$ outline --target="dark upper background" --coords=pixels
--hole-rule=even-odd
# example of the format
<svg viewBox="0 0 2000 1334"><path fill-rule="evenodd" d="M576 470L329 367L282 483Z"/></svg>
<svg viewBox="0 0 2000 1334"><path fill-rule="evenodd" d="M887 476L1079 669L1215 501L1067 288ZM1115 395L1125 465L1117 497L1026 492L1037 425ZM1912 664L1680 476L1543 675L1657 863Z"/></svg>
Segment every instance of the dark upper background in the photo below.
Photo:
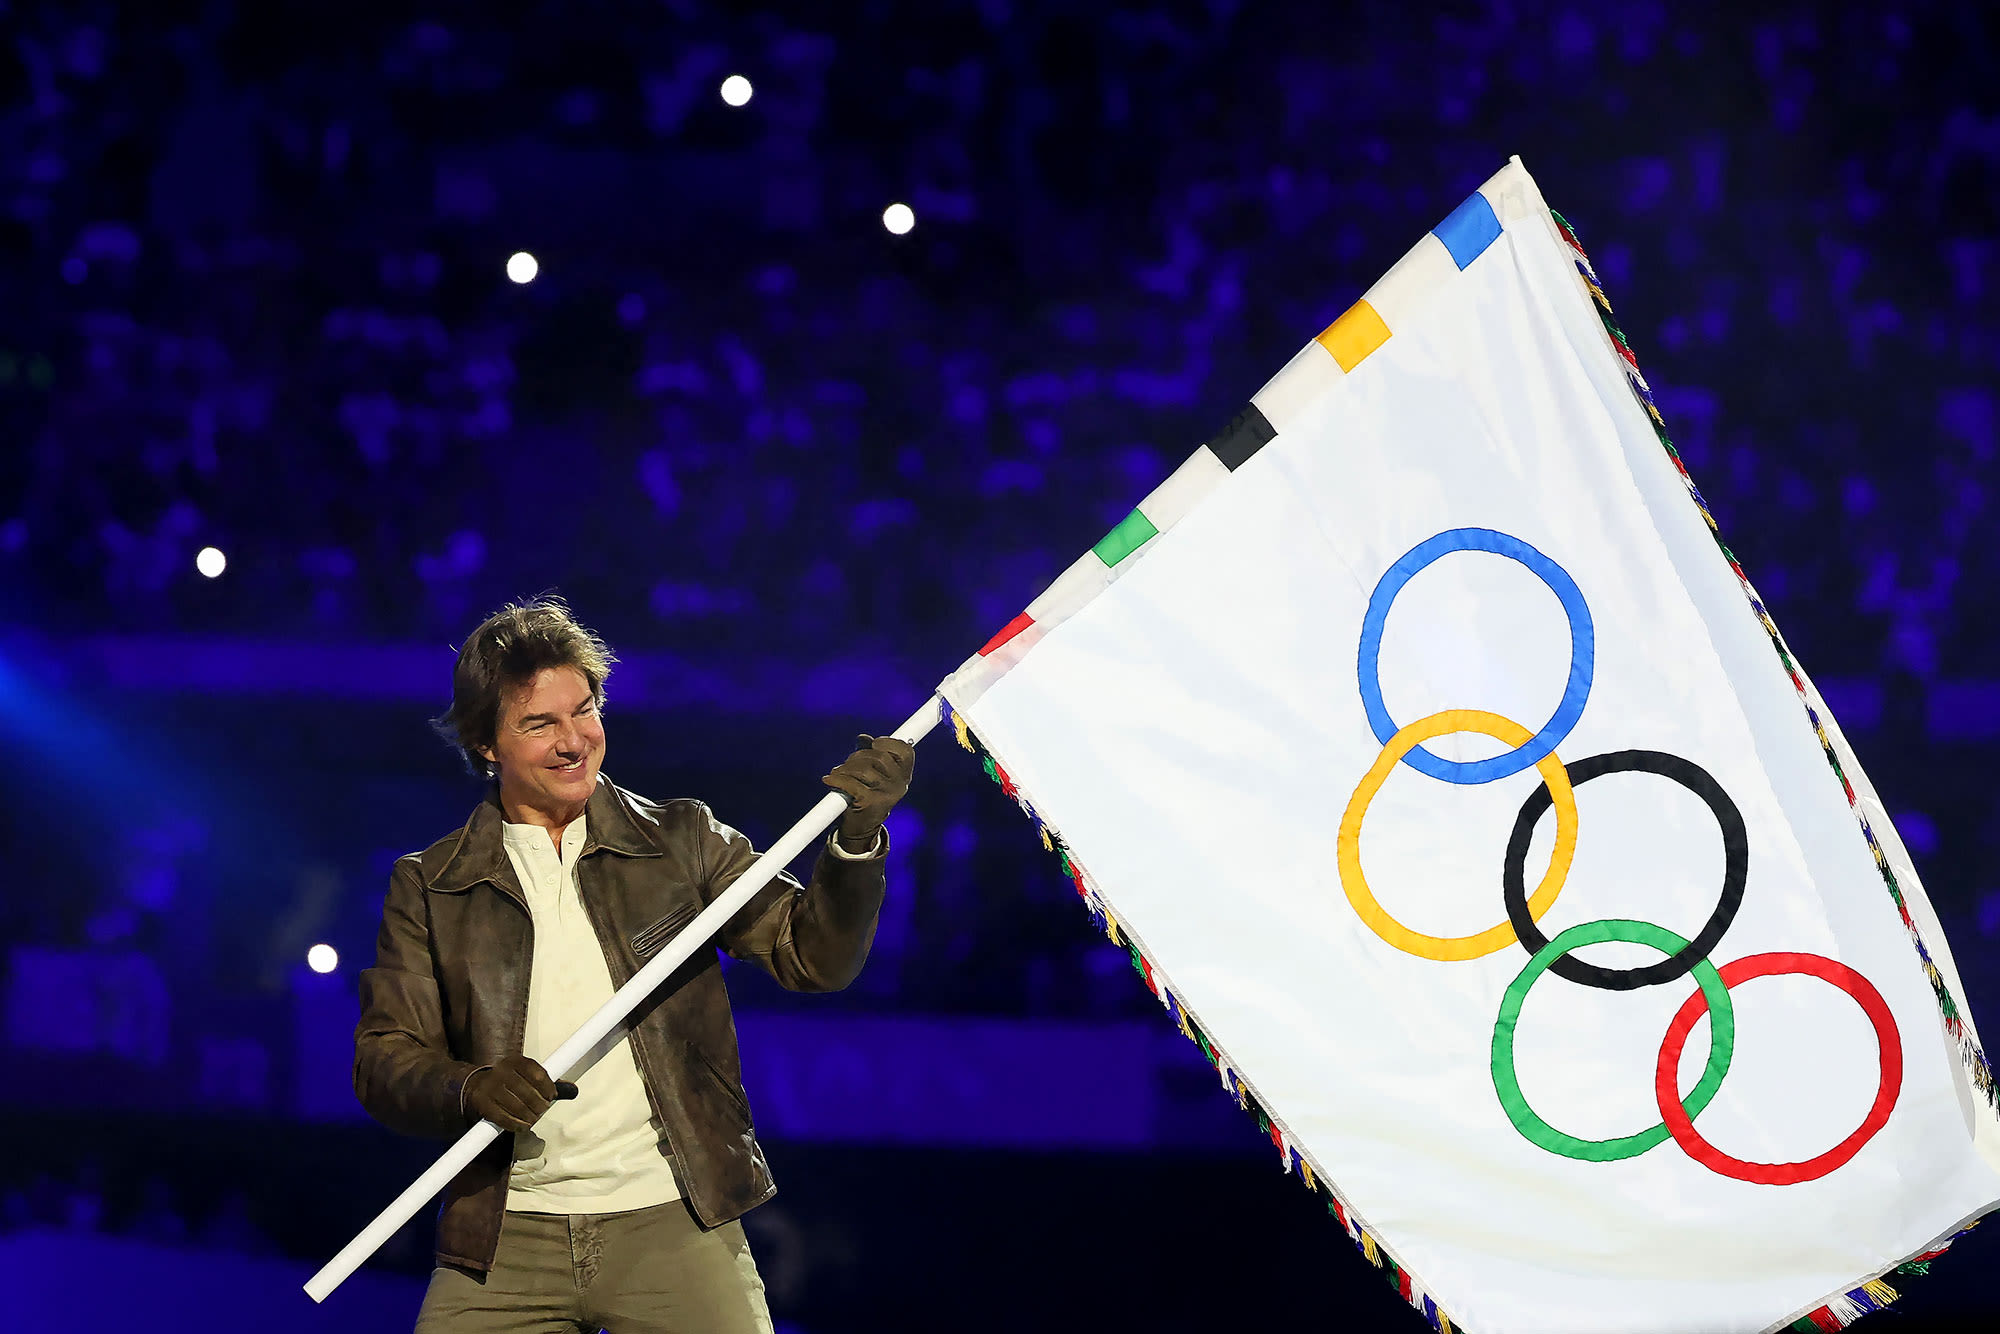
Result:
<svg viewBox="0 0 2000 1334"><path fill-rule="evenodd" d="M1993 524L2000 423L2000 44L1984 6L1509 4L1303 6L956 3L733 8L696 4L264 5L0 5L0 821L12 862L0 909L10 977L6 1051L49 1077L35 1099L285 1119L289 1004L307 944L333 943L346 980L368 951L388 861L455 825L477 792L422 721L443 706L452 644L505 598L559 588L628 660L611 681L609 773L644 792L699 794L766 839L803 809L855 730L886 728L1124 512L1468 190L1518 152L1591 250L1684 457L1802 660L1822 681L1924 869L1976 1005L1995 996L2000 905L1986 749L2000 732ZM949 747L933 741L897 830L904 888L864 982L818 1010L1118 1020L1155 1011L1116 953L1099 946L1028 830ZM62 1174L17 1188L12 1218L46 1215ZM914 206L915 230L891 236L879 215L891 200ZM157 1217L214 1203L171 1182ZM43 976L85 987L82 1002L45 1004ZM789 1002L736 972L748 1009ZM754 81L744 108L717 96L728 73ZM527 286L504 275L516 249L541 263ZM208 544L229 558L213 581L193 561Z"/></svg>

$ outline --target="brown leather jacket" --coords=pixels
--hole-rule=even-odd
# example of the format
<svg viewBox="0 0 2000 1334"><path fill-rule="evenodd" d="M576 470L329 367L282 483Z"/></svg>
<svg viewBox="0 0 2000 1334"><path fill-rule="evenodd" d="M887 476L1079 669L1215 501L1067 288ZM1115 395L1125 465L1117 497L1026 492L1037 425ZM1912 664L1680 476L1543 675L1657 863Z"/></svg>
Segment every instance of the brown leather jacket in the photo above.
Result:
<svg viewBox="0 0 2000 1334"><path fill-rule="evenodd" d="M385 901L375 966L361 973L354 1084L364 1109L393 1131L454 1139L471 1124L461 1104L463 1082L473 1070L522 1051L532 950L531 915L505 850L496 788L458 831L396 862ZM634 1013L630 1046L682 1194L706 1227L718 1226L770 1198L776 1188L756 1139L741 1079L736 1033L717 955L702 948ZM582 903L600 940L614 985L621 985L746 869L757 855L749 842L694 800L649 801L601 779L586 808L588 837L575 869ZM808 887L782 874L730 922L718 939L734 958L757 963L792 991L832 991L857 977L871 945L884 892L884 855L851 862L822 851ZM437 1262L483 1271L491 1268L504 1212L514 1137L505 1134L448 1186L437 1225Z"/></svg>

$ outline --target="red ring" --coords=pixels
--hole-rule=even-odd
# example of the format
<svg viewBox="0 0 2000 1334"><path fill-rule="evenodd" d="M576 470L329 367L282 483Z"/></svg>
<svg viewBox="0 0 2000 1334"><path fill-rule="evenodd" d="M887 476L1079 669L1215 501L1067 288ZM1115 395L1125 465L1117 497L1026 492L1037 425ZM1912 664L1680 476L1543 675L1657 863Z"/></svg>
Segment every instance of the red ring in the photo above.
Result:
<svg viewBox="0 0 2000 1334"><path fill-rule="evenodd" d="M1663 1119L1674 1140L1690 1157L1721 1175L1761 1184L1786 1185L1817 1179L1847 1163L1885 1124L1899 1096L1903 1069L1903 1053L1898 1029L1884 999L1865 977L1843 964L1812 954L1781 952L1748 956L1721 967L1718 972L1726 988L1756 977L1784 974L1804 974L1822 979L1847 993L1864 1011L1877 1035L1881 1075L1876 1098L1861 1126L1831 1150L1798 1163L1756 1163L1723 1154L1699 1135L1681 1102L1676 1082L1682 1051L1695 1022L1708 1011L1703 997L1698 991L1677 1012L1667 1030L1656 1069L1656 1096Z"/></svg>

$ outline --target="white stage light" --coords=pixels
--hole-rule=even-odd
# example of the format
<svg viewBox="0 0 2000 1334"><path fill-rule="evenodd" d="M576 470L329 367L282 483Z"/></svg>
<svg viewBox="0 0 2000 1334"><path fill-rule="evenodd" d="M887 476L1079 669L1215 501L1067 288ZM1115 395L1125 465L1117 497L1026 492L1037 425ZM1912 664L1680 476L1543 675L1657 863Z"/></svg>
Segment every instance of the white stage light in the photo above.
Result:
<svg viewBox="0 0 2000 1334"><path fill-rule="evenodd" d="M739 74L732 74L723 81L720 87L720 94L725 103L732 107L741 107L750 101L754 91L751 82L745 77Z"/></svg>
<svg viewBox="0 0 2000 1334"><path fill-rule="evenodd" d="M223 552L217 548L210 546L201 549L197 554L195 560L197 570L202 575L211 579L218 577L226 569L227 561Z"/></svg>
<svg viewBox="0 0 2000 1334"><path fill-rule="evenodd" d="M510 256L506 264L506 274L516 284L527 284L535 279L539 271L538 260L527 251L519 251Z"/></svg>
<svg viewBox="0 0 2000 1334"><path fill-rule="evenodd" d="M882 220L884 226L891 234L900 235L908 233L916 223L913 211L908 205L898 202L890 205L883 211Z"/></svg>
<svg viewBox="0 0 2000 1334"><path fill-rule="evenodd" d="M312 946L307 953L307 964L315 972L321 974L332 973L339 965L339 956L333 946L323 943L319 943Z"/></svg>

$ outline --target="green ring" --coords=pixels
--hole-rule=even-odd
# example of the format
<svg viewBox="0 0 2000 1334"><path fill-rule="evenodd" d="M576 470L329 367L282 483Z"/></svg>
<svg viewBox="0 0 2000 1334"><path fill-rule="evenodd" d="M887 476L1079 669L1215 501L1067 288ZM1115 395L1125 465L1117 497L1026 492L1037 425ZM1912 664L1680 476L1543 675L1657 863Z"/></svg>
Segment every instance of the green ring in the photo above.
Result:
<svg viewBox="0 0 2000 1334"><path fill-rule="evenodd" d="M1585 1140L1554 1129L1528 1106L1514 1070L1514 1032L1523 1003L1532 985L1558 958L1586 944L1615 940L1644 945L1670 956L1688 947L1689 941L1662 927L1640 921L1609 919L1567 928L1537 952L1504 994L1492 1041L1491 1072L1502 1107L1518 1132L1539 1147L1559 1155L1587 1161L1616 1161L1641 1154L1670 1138L1664 1121L1636 1134L1605 1140ZM1691 971L1706 1001L1711 1022L1711 1052L1702 1078L1683 1104L1690 1118L1701 1114L1718 1090L1733 1057L1734 1026L1732 1001L1714 965L1704 958Z"/></svg>

